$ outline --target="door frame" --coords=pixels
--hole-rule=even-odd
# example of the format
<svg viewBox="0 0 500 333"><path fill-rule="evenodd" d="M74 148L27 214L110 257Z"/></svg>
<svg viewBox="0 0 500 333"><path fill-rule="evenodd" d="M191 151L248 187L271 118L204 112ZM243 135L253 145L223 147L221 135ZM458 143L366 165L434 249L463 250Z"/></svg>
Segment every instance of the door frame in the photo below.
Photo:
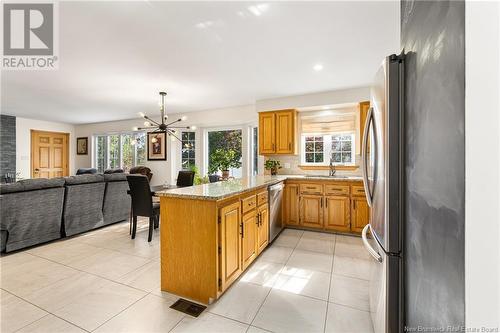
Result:
<svg viewBox="0 0 500 333"><path fill-rule="evenodd" d="M42 130L30 129L30 178L33 178L34 170L33 164L34 160L34 156L33 147L34 149L33 141L33 137L34 133L45 133L61 135L61 134L66 136L66 153L67 151L66 157L65 166L63 174L67 176L69 176L69 163L70 147L69 143L70 133L65 132L51 131Z"/></svg>

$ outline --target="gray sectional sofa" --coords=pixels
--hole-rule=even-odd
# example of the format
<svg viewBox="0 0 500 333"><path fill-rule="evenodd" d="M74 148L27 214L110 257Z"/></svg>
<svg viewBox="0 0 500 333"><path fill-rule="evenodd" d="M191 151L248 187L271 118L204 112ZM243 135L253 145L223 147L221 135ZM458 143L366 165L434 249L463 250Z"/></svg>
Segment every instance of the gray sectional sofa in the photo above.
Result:
<svg viewBox="0 0 500 333"><path fill-rule="evenodd" d="M74 235L127 219L130 208L130 197L127 193L128 185L125 174L88 174L62 178L48 179L31 179L9 184L0 184L0 252L9 252L64 237Z"/></svg>

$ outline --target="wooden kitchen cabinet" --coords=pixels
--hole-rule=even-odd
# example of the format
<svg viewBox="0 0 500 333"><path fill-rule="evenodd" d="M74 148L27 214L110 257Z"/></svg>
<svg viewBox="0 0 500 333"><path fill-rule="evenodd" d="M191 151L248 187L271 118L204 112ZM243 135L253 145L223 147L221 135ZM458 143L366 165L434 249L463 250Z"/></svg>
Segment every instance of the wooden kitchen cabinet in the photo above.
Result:
<svg viewBox="0 0 500 333"><path fill-rule="evenodd" d="M317 228L323 228L323 203L324 197L317 195L301 195L300 200L300 224L306 227Z"/></svg>
<svg viewBox="0 0 500 333"><path fill-rule="evenodd" d="M347 196L325 196L324 219L324 223L325 229L328 229L336 231L346 232L350 232L350 198Z"/></svg>
<svg viewBox="0 0 500 333"><path fill-rule="evenodd" d="M297 114L296 110L291 109L289 110L259 112L259 155L278 154L296 154L296 122Z"/></svg>
<svg viewBox="0 0 500 333"><path fill-rule="evenodd" d="M242 247L241 242L241 226L240 203L236 202L220 208L219 213L220 229L219 227L220 237L219 255L220 263L220 285L221 291L223 291L236 280L242 271L242 259L241 251Z"/></svg>
<svg viewBox="0 0 500 333"><path fill-rule="evenodd" d="M257 257L258 245L258 235L257 216L255 210L243 216L241 225L242 225L241 235L242 247L242 269L245 270L253 261Z"/></svg>
<svg viewBox="0 0 500 333"><path fill-rule="evenodd" d="M370 107L370 103L369 101L359 102L360 116L360 122L359 126L360 130L359 137L360 142L362 142L363 138L364 129L368 112L368 111ZM370 146L368 141L367 152L368 152ZM360 148L359 153L361 153L361 149Z"/></svg>
<svg viewBox="0 0 500 333"><path fill-rule="evenodd" d="M283 207L284 207L284 222L288 225L299 225L299 220L300 216L299 211L300 211L299 206L299 184L287 183L285 186L285 191Z"/></svg>
<svg viewBox="0 0 500 333"><path fill-rule="evenodd" d="M271 154L275 153L276 145L276 118L275 113L271 112L266 112L264 113L259 113L259 154L263 155L267 154Z"/></svg>
<svg viewBox="0 0 500 333"><path fill-rule="evenodd" d="M361 233L365 225L369 223L370 213L369 207L365 197L354 197L354 195L351 199L351 231Z"/></svg>
<svg viewBox="0 0 500 333"><path fill-rule="evenodd" d="M259 254L266 248L268 244L269 234L269 209L267 203L258 207L257 214L257 230L258 228L257 237L257 254Z"/></svg>

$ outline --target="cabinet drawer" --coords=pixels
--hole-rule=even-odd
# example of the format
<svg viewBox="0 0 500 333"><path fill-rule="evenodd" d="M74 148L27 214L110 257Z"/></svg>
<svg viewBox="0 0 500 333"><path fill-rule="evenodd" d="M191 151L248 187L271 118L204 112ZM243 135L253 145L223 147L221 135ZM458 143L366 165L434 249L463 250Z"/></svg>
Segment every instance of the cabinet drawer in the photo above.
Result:
<svg viewBox="0 0 500 333"><path fill-rule="evenodd" d="M243 214L255 208L256 206L256 197L257 196L253 195L242 199L242 212Z"/></svg>
<svg viewBox="0 0 500 333"><path fill-rule="evenodd" d="M311 194L323 194L323 188L322 184L300 184L300 193Z"/></svg>
<svg viewBox="0 0 500 333"><path fill-rule="evenodd" d="M351 187L352 195L355 196L365 196L364 186L356 185Z"/></svg>
<svg viewBox="0 0 500 333"><path fill-rule="evenodd" d="M328 195L349 195L349 186L347 185L325 185L325 194Z"/></svg>
<svg viewBox="0 0 500 333"><path fill-rule="evenodd" d="M268 191L266 190L267 191L263 191L257 194L257 204L258 206L269 203L268 202Z"/></svg>

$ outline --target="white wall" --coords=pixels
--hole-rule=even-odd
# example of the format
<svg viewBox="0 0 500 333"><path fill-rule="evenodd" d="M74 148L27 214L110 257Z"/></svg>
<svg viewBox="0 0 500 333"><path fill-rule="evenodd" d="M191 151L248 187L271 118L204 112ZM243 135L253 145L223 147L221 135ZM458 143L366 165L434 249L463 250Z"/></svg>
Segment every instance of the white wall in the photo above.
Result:
<svg viewBox="0 0 500 333"><path fill-rule="evenodd" d="M206 132L211 129L224 128L241 128L243 137L243 176L249 175L251 170L250 160L251 156L250 146L251 134L251 127L258 125L258 111L277 109L309 107L334 104L355 103L369 99L369 90L367 87L326 92L256 101L256 104L190 112L185 114L189 119L183 123L187 126L196 125L196 163L199 167L202 174L206 174L208 167L205 162ZM81 125L75 126L76 137L89 137L89 156L76 156L75 168L91 167L94 147L92 137L97 134L106 134L116 132L130 131L135 126L141 126L143 121L138 115L137 119ZM147 161L145 165L150 168L154 174L152 180L153 184L171 183L175 181L177 173L180 168L180 143L176 141L169 141L167 147L167 161ZM259 157L259 172L262 173L264 159ZM181 114L169 114L169 119L177 119ZM156 112L148 112L149 116L155 118Z"/></svg>
<svg viewBox="0 0 500 333"><path fill-rule="evenodd" d="M31 178L31 130L37 130L58 132L69 133L69 174L72 175L76 173L75 166L76 145L75 126L70 124L37 120L17 117L16 120L16 171L20 173L19 178Z"/></svg>
<svg viewBox="0 0 500 333"><path fill-rule="evenodd" d="M357 103L362 101L366 101L370 99L370 91L369 87L361 87L357 88L339 90L308 94L284 97L271 99L259 100L256 103L256 110L259 111L274 110L290 108L298 108L319 106L352 103Z"/></svg>
<svg viewBox="0 0 500 333"><path fill-rule="evenodd" d="M241 127L243 131L243 155L248 156L248 146L245 139L249 125L257 125L258 117L254 105L243 106L192 112L185 114L188 118L182 125L188 126L197 125L196 136L196 164L199 166L202 173L206 173L206 169L205 162L203 158L204 134L207 128L230 127ZM152 184L173 183L180 168L180 154L181 145L176 139L175 141L167 140L167 161L146 161L145 165L151 169L154 175L152 179ZM89 137L89 144L92 140L92 137L97 134L104 134L118 132L131 131L134 126L142 126L144 120L138 116L137 119L81 125L75 126L75 132L78 137ZM89 156L84 156L78 155L75 162L76 168L87 167L92 167L92 158L94 150L93 141L89 146ZM180 118L181 114L169 114L169 120ZM248 167L248 160L244 156L243 161L243 168L245 171ZM157 114L151 112L147 114L153 117Z"/></svg>
<svg viewBox="0 0 500 333"><path fill-rule="evenodd" d="M500 64L500 4L496 2L488 2L466 1L465 12L466 23L465 30L466 88L465 121L466 147L465 254L466 326L471 328L490 327L500 327L500 174Z"/></svg>

